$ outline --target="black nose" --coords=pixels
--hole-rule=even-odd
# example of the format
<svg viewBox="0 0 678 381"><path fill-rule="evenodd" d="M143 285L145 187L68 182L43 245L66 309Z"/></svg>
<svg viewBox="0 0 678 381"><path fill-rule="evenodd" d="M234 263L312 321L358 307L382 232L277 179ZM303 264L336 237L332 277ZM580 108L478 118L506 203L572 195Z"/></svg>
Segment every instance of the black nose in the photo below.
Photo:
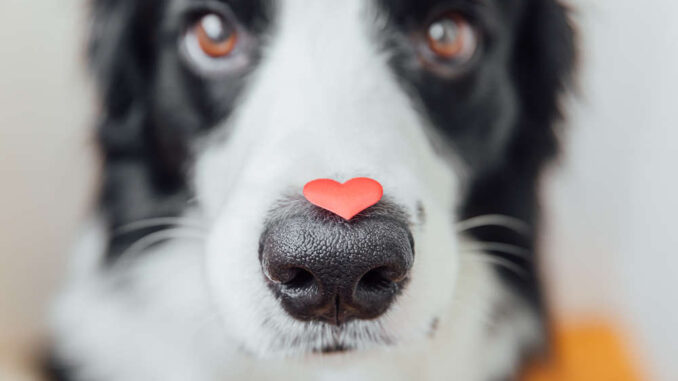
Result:
<svg viewBox="0 0 678 381"><path fill-rule="evenodd" d="M319 320L338 325L354 319L373 319L385 312L406 283L408 274L414 260L413 242L404 213L397 206L382 202L348 221L301 201L295 201L275 211L274 215L284 216L271 220L260 241L260 259L263 271L273 291L279 299L284 309L293 317L300 320Z"/></svg>

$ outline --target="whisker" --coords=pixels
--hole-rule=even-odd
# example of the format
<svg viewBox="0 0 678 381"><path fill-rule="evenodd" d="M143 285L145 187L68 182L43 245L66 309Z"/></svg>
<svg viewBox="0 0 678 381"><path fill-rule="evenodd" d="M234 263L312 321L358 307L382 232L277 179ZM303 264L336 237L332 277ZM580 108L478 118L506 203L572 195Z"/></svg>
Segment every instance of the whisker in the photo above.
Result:
<svg viewBox="0 0 678 381"><path fill-rule="evenodd" d="M147 228L169 225L173 225L179 227L194 228L202 231L205 228L199 222L190 220L190 219L178 217L159 217L157 218L151 218L138 220L118 227L114 230L113 235L116 236Z"/></svg>
<svg viewBox="0 0 678 381"><path fill-rule="evenodd" d="M198 197L199 196L195 196L190 198L185 202L190 205L193 204L198 204L200 200Z"/></svg>
<svg viewBox="0 0 678 381"><path fill-rule="evenodd" d="M462 256L462 260L470 260L499 266L511 271L522 278L527 278L528 275L527 272L514 263L506 259L499 257L494 256L484 253L480 252L476 252L475 254L466 256Z"/></svg>
<svg viewBox="0 0 678 381"><path fill-rule="evenodd" d="M506 243L498 242L475 242L464 247L459 251L464 252L489 251L495 251L515 256L529 261L532 260L531 255L531 251L526 248Z"/></svg>
<svg viewBox="0 0 678 381"><path fill-rule="evenodd" d="M191 239L200 240L204 238L203 235L180 228L172 228L151 233L143 237L136 241L120 254L119 258L122 259L134 254L136 254L152 246L163 241L173 239Z"/></svg>
<svg viewBox="0 0 678 381"><path fill-rule="evenodd" d="M525 235L529 234L531 230L530 226L525 222L517 218L511 216L498 214L487 214L466 219L459 222L456 225L457 232L463 232L472 229L487 226L495 226L504 227Z"/></svg>

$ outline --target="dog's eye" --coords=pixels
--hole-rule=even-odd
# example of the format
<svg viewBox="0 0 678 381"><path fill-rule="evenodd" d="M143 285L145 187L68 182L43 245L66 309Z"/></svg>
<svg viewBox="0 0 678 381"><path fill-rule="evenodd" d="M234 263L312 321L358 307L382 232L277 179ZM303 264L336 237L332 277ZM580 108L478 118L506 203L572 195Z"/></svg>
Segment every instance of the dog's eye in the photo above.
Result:
<svg viewBox="0 0 678 381"><path fill-rule="evenodd" d="M241 71L248 66L253 47L253 37L238 23L237 19L230 10L225 8L218 11L209 11L195 15L189 15L189 21L186 28L181 36L179 46L182 57L192 70L202 76L220 76Z"/></svg>
<svg viewBox="0 0 678 381"><path fill-rule="evenodd" d="M227 56L232 53L237 43L238 38L236 29L223 18L216 14L206 14L196 24L193 29L192 33L194 33L200 48L207 55L214 58L218 58Z"/></svg>
<svg viewBox="0 0 678 381"><path fill-rule="evenodd" d="M429 50L433 53L436 58L457 63L468 61L475 53L477 46L477 38L475 30L471 25L463 16L458 13L448 13L436 19L428 25L426 32L426 41Z"/></svg>

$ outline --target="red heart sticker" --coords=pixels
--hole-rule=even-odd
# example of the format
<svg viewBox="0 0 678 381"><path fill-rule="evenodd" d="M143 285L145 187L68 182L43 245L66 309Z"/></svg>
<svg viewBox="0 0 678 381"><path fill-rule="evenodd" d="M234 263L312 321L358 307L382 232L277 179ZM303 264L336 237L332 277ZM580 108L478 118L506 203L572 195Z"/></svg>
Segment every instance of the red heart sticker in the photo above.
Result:
<svg viewBox="0 0 678 381"><path fill-rule="evenodd" d="M328 179L319 179L311 181L304 186L303 193L306 199L313 204L336 214L347 220L349 220L362 211L375 204L383 197L383 189L380 183L375 180L368 178L354 178L342 184L334 180Z"/></svg>

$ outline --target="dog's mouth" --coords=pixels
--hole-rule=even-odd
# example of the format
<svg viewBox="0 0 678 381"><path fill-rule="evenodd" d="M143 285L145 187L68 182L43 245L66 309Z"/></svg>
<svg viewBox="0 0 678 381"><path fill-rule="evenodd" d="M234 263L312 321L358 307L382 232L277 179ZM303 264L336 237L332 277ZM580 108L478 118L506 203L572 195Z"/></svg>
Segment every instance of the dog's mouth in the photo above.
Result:
<svg viewBox="0 0 678 381"><path fill-rule="evenodd" d="M385 327L382 319L368 320L354 320L338 326L317 321L292 325L280 324L283 322L273 323L273 319L266 322L266 328L273 328L272 339L266 351L267 355L290 357L311 355L326 356L338 355L377 350L396 347L418 337L427 340L433 339L436 335L440 325L440 317L433 317L421 332L421 336L403 337Z"/></svg>
<svg viewBox="0 0 678 381"><path fill-rule="evenodd" d="M354 350L353 348L349 348L341 345L336 345L334 346L328 346L320 348L319 350L314 352L315 353L327 355L343 353L352 351Z"/></svg>
<svg viewBox="0 0 678 381"><path fill-rule="evenodd" d="M314 354L321 355L332 355L386 347L394 345L397 340L384 328L379 320L354 320L338 326L316 321L286 327L276 324L274 328L273 324L269 327L274 329L273 338L269 348L272 353L277 353L283 356L290 356Z"/></svg>

